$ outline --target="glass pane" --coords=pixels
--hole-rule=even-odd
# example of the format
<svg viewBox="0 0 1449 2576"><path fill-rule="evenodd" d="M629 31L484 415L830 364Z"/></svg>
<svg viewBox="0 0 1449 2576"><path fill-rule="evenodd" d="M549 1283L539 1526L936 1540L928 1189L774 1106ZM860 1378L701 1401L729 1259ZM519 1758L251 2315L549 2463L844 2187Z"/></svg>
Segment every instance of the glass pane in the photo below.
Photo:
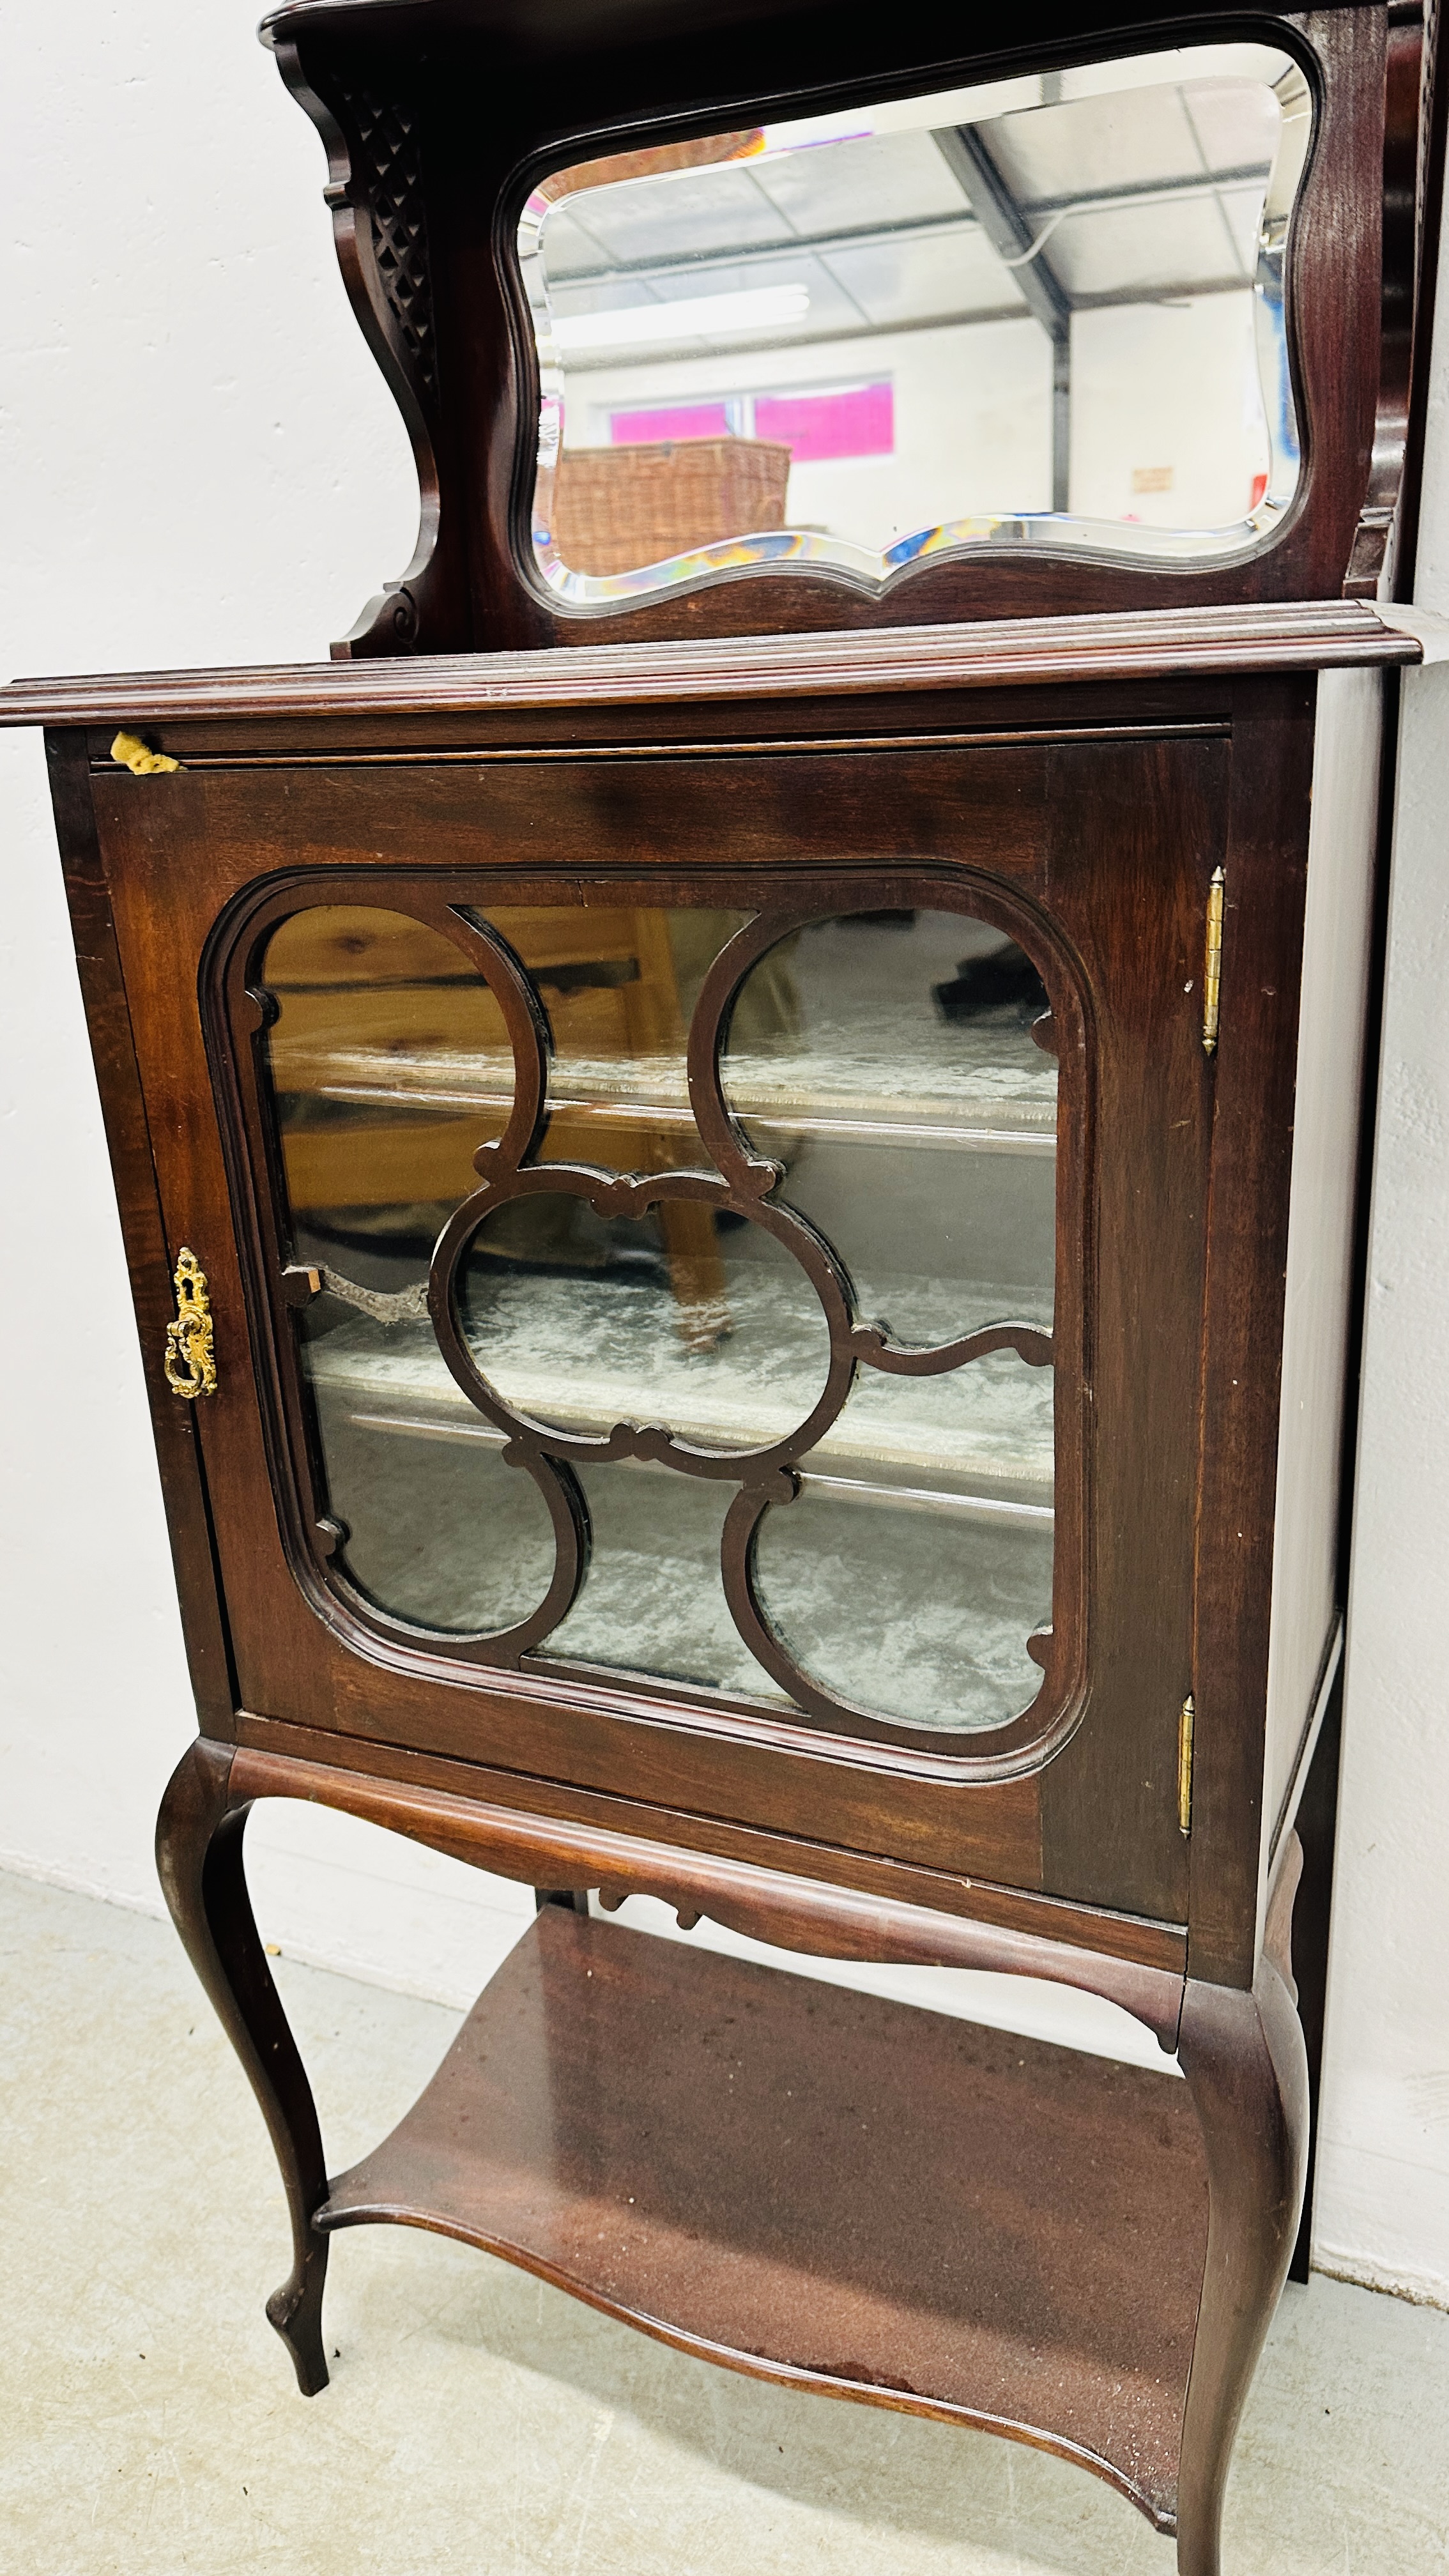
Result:
<svg viewBox="0 0 1449 2576"><path fill-rule="evenodd" d="M502 1133L513 1101L513 1055L500 1009L459 944L410 916L378 907L320 906L291 915L270 936L261 972L276 1013L264 1043L286 1188L287 1247L294 1262L319 1269L328 1287L298 1318L303 1369L311 1387L329 1511L349 1533L337 1556L342 1572L384 1613L444 1633L486 1632L512 1624L544 1598L555 1560L551 1520L534 1480L502 1463L502 1438L482 1423L449 1377L424 1313L424 1287L435 1241L453 1208L476 1187L474 1148Z"/></svg>
<svg viewBox="0 0 1449 2576"><path fill-rule="evenodd" d="M1054 1387L1051 1367L1028 1367L1011 1351L996 1351L936 1377L898 1377L864 1369L838 1418L803 1460L806 1473L860 1484L882 1500L889 1489L1051 1508L1054 1488Z"/></svg>
<svg viewBox="0 0 1449 2576"><path fill-rule="evenodd" d="M715 1451L767 1448L805 1422L823 1393L829 1362L827 1321L808 1278L793 1254L753 1221L688 1202L666 1202L648 1227L635 1220L601 1221L582 1200L553 1193L513 1201L479 1227L462 1273L461 1322L480 1369L512 1411L573 1436L603 1437L619 1421L662 1426L691 1445Z"/></svg>
<svg viewBox="0 0 1449 2576"><path fill-rule="evenodd" d="M845 916L812 924L771 952L747 978L732 1022L724 1065L724 1093L753 1141L788 1167L787 1199L827 1236L848 1263L865 1319L888 1322L897 1341L928 1346L1007 1317L1051 1327L1055 1252L1056 1062L1030 1034L1049 1007L1040 976L1017 944L992 925L954 913L921 911ZM792 1008L771 1026L752 1005L758 980L789 984Z"/></svg>
<svg viewBox="0 0 1449 2576"><path fill-rule="evenodd" d="M1287 225L1312 131L1306 78L1282 52L1243 43L1193 47L729 133L593 162L554 174L527 201L517 245L538 344L542 397L532 536L539 575L562 600L613 603L748 563L827 565L879 584L919 557L986 542L1078 543L1121 555L1212 557L1267 536L1294 495L1300 456L1286 357L1282 267Z"/></svg>
<svg viewBox="0 0 1449 2576"><path fill-rule="evenodd" d="M757 1582L772 1622L802 1669L837 1696L921 1729L966 1730L1003 1724L1033 1702L1042 1673L1026 1652L1027 1635L1050 1621L1054 1533L1050 1505L994 1505L923 1490L912 1494L808 1476L796 1501L766 1514L757 1545Z"/></svg>
<svg viewBox="0 0 1449 2576"><path fill-rule="evenodd" d="M528 909L492 906L474 916L493 925L525 965L549 1019L553 1043L548 1086L550 1122L541 1157L638 1171L699 1166L705 1157L688 1101L686 1035L701 984L721 945L750 917L742 912L623 904L565 896L557 903ZM769 997L764 994L751 1008L768 1019Z"/></svg>
<svg viewBox="0 0 1449 2576"><path fill-rule="evenodd" d="M694 1197L670 1176L709 1169L684 1082L687 1034L710 966L751 916L718 908L625 904L587 887L550 906L473 911L521 960L552 1030L548 1127L535 1174L504 1185L460 1251L451 1294L466 1349L535 1452L642 1424L731 1469L700 1477L678 1461L573 1461L591 1521L591 1555L576 1602L531 1654L716 1691L832 1724L830 1701L927 1734L996 1727L1030 1705L1042 1678L1025 1641L1052 1616L1057 1064L1033 1033L1049 1009L1038 965L998 924L947 909L866 911L807 922L760 955L739 984L721 1055L720 1096L783 1175L767 1202ZM517 1626L547 1598L555 1564L552 1522L534 1475L503 1457L509 1437L455 1382L436 1343L423 1292L437 1235L474 1184L473 1148L503 1130L514 1089L504 1020L461 943L400 913L331 907L296 916L273 935L264 966L278 1014L266 1037L293 1249L324 1282L296 1319L331 1515L345 1526L337 1563L378 1611L446 1638ZM801 1485L759 1522L755 1582L778 1661L769 1670L730 1616L719 1562L726 1513L759 1476L748 1454L781 1449ZM660 1196L642 1218L599 1213L565 1162L660 1177ZM925 1370L841 1366L857 1326L884 1332L884 1356L927 1354ZM822 1242L838 1266L836 1376L818 1272ZM962 1336L1009 1323L1017 1345L961 1354ZM833 1414L813 1421L828 1383L839 1389Z"/></svg>
<svg viewBox="0 0 1449 2576"><path fill-rule="evenodd" d="M380 908L327 906L298 912L275 929L265 951L261 977L277 1012L266 1038L266 1056L285 1172L293 1259L337 1268L367 1287L384 1291L425 1279L434 1243L452 1209L477 1186L472 1157L477 1145L502 1134L513 1102L513 1056L499 1005L459 944L409 916Z"/></svg>
<svg viewBox="0 0 1449 2576"><path fill-rule="evenodd" d="M546 1596L555 1561L553 1524L534 1478L503 1460L504 1436L477 1418L448 1375L426 1322L402 1320L386 1325L358 1315L338 1298L326 1294L305 1313L305 1348L332 1510L348 1532L337 1561L355 1587L382 1611L411 1625L456 1634L490 1633L520 1622Z"/></svg>
<svg viewBox="0 0 1449 2576"><path fill-rule="evenodd" d="M546 1655L788 1706L743 1642L729 1614L719 1574L722 1526L736 1489L732 1483L686 1477L664 1466L633 1462L582 1467L581 1476L594 1534L589 1573L577 1603L547 1643Z"/></svg>

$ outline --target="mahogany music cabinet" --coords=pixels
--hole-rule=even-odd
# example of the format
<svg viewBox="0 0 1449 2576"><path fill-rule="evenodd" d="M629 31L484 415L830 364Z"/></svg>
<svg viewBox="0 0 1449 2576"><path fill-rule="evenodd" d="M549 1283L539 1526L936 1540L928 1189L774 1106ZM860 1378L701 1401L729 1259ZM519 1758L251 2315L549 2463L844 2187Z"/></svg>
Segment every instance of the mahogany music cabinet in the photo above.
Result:
<svg viewBox="0 0 1449 2576"><path fill-rule="evenodd" d="M677 2346L766 2377L985 2426L1055 2449L1110 2479L1211 2576L1234 2425L1299 2233L1323 1997L1385 715L1418 641L1390 601L1412 551L1416 317L1437 160L1419 17L1407 6L1038 12L1028 40L948 12L667 0L289 0L264 32L324 139L344 279L413 436L424 506L417 557L322 666L13 684L2 720L45 725L80 968L123 1218L201 1729L161 1808L159 1868L180 1933L259 2095L290 2196L295 2264L268 2309L309 2394L323 2387L322 2288L331 2233L372 2220L428 2225L487 2247ZM413 2111L362 2165L329 2181L314 2106L249 1912L242 1832L259 1797L314 1799L537 1887L539 1912ZM1157 2036L1162 2074L612 1924L634 1892L799 1954L1010 1971L1106 1997Z"/></svg>

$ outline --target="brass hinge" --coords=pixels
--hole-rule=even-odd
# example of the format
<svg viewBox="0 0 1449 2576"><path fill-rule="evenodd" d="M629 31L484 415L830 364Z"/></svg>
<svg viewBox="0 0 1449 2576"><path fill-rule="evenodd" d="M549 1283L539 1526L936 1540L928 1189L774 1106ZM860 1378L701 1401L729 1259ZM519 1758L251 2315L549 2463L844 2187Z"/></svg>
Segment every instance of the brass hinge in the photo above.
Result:
<svg viewBox="0 0 1449 2576"><path fill-rule="evenodd" d="M1220 865L1214 870L1209 886L1206 921L1202 1041L1205 1052L1213 1055L1217 1046L1219 1028L1221 957L1224 905L1225 871Z"/></svg>
<svg viewBox="0 0 1449 2576"><path fill-rule="evenodd" d="M1193 1759L1195 1706L1193 1694L1189 1693L1183 1700L1179 1720L1178 1743L1178 1819L1180 1832L1185 1837L1190 1837L1192 1817Z"/></svg>

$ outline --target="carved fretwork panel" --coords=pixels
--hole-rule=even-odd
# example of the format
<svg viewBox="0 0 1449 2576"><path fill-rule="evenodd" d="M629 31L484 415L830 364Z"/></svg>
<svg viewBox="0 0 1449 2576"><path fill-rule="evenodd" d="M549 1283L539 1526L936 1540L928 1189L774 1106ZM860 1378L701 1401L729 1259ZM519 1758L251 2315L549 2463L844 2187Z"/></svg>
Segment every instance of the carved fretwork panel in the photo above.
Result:
<svg viewBox="0 0 1449 2576"><path fill-rule="evenodd" d="M415 118L406 108L385 102L361 86L340 91L340 102L352 131L354 184L370 215L375 263L390 314L409 360L418 392L431 399L436 393L436 341L426 219L422 190L419 142Z"/></svg>
<svg viewBox="0 0 1449 2576"><path fill-rule="evenodd" d="M1371 598L1383 591L1393 596L1394 548L1409 420L1421 207L1425 178L1424 154L1430 129L1426 83L1430 68L1419 18L1406 15L1388 23L1382 169L1381 222L1382 279L1377 407L1370 470L1344 584L1344 596Z"/></svg>
<svg viewBox="0 0 1449 2576"><path fill-rule="evenodd" d="M310 1453L303 1513L321 1580L370 1628L501 1670L609 1670L711 1694L763 1717L958 1755L1056 1738L1072 1716L1083 1622L1072 1535L1081 1529L1081 1142L1085 1103L1080 998L1044 927L988 889L940 906L871 906L868 880L845 913L782 888L761 911L629 900L609 885L523 906L474 889L266 912L235 965L257 1034L258 1101L275 1178L276 1260L296 1315L296 1385ZM1071 1072L1061 1146L1056 1055L1064 1013ZM1065 1319L1064 1412L1055 1407L1058 1304ZM1058 1226L1073 1249L1065 1295L1056 1281ZM1056 1479L1069 1484L1058 1560Z"/></svg>

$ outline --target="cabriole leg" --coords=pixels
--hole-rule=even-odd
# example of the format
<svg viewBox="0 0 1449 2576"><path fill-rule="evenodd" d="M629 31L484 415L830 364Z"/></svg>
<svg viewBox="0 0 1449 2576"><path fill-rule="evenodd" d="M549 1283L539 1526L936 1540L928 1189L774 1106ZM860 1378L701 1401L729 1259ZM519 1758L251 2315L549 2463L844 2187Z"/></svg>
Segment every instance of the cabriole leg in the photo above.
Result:
<svg viewBox="0 0 1449 2576"><path fill-rule="evenodd" d="M1179 2051L1200 2122L1209 2180L1209 2229L1203 2288L1185 2410L1179 2484L1177 2562L1180 2576L1219 2576L1221 2515L1228 2462L1241 2408L1285 2279L1301 2209L1309 2124L1306 2051L1292 1993L1270 1958L1263 1958L1252 1993L1188 1981Z"/></svg>
<svg viewBox="0 0 1449 2576"><path fill-rule="evenodd" d="M308 2080L272 1979L250 1905L243 1865L243 1835L248 1807L228 1803L232 1749L201 1739L188 1749L168 1786L157 1821L157 1867L169 1908L188 1955L246 2071L266 2120L286 2190L292 2224L294 2260L290 2278L266 2303L269 2320L291 2353L302 2394L313 2395L328 2383L320 2320L329 2242L311 2224L328 2191L318 2119Z"/></svg>

